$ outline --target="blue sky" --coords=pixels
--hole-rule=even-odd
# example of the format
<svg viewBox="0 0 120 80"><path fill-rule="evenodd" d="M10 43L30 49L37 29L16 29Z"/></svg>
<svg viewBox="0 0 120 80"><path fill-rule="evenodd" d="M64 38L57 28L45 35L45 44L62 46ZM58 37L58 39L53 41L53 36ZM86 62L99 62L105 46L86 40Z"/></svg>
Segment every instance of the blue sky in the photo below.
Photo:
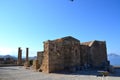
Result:
<svg viewBox="0 0 120 80"><path fill-rule="evenodd" d="M120 29L120 0L75 0L72 2L68 0L0 0L0 54L12 54L17 55L17 48L20 47L23 49L23 53L25 53L25 48L28 47L30 48L30 56L35 56L37 51L42 51L43 49L43 42L49 39L50 40L67 36L72 36L78 39L82 42L84 42L94 40L102 40L106 41L107 45L107 52L110 53L115 53L120 54L120 48L119 43L120 39L119 35Z"/></svg>

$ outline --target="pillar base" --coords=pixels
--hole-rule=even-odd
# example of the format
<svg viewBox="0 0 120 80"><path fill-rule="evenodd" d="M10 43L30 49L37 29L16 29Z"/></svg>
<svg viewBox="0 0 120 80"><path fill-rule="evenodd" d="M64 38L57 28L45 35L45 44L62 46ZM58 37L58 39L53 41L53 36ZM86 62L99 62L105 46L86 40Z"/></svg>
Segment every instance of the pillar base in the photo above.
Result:
<svg viewBox="0 0 120 80"><path fill-rule="evenodd" d="M29 62L25 62L24 65L24 67L30 67L30 63Z"/></svg>

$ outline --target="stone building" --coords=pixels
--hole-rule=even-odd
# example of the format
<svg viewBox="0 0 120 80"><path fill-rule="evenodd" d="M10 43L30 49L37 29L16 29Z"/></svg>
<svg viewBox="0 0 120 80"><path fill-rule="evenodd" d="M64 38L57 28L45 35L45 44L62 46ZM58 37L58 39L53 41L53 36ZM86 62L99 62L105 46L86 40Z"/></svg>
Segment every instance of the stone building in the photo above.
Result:
<svg viewBox="0 0 120 80"><path fill-rule="evenodd" d="M72 37L64 37L64 38L51 41L50 40L45 42L44 43L44 53L43 57L44 56L42 64L40 68L43 72L49 72L47 73L51 72L54 72L62 70L67 69L71 71L75 69L71 67L80 66L80 41Z"/></svg>
<svg viewBox="0 0 120 80"><path fill-rule="evenodd" d="M43 52L39 52L38 54L38 58L40 66L40 71L49 73L51 72L55 72L65 70L73 72L79 69L80 69L81 66L90 67L95 67L106 66L105 64L108 62L107 57L106 46L106 42L104 41L92 41L88 42L80 43L80 41L70 36L66 36L68 37L64 37L59 39L53 40L49 40L44 42L44 50Z"/></svg>
<svg viewBox="0 0 120 80"><path fill-rule="evenodd" d="M32 69L36 70L39 69L42 64L43 56L44 51L43 53L43 51L39 52L41 51L37 52L37 59L33 60L33 62Z"/></svg>
<svg viewBox="0 0 120 80"><path fill-rule="evenodd" d="M81 62L82 64L80 65L85 65L86 64L91 66L95 68L95 67L98 68L102 66L108 65L107 52L106 46L106 42L104 41L98 41L94 40L96 41L85 42L81 43Z"/></svg>

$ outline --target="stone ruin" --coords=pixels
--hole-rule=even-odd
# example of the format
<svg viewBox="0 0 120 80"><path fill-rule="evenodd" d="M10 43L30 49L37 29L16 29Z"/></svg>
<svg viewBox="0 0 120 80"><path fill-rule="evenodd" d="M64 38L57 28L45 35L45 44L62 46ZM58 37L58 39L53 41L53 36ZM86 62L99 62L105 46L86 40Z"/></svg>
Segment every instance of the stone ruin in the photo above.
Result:
<svg viewBox="0 0 120 80"><path fill-rule="evenodd" d="M42 63L43 57L43 51L39 52L37 52L37 59L33 60L32 70L33 69L34 70L38 70Z"/></svg>
<svg viewBox="0 0 120 80"><path fill-rule="evenodd" d="M98 40L93 41L80 43L80 41L70 36L68 36L66 37L54 40L49 40L44 42L44 51L40 52L37 53L37 60L33 62L35 69L38 69L39 67L39 71L48 73L60 71L68 71L73 72L85 68L83 69L92 68L106 68L104 67L109 66L109 62L107 58L107 54L106 43L105 41L96 41Z"/></svg>
<svg viewBox="0 0 120 80"><path fill-rule="evenodd" d="M29 48L26 48L26 59L24 65L24 67L29 67L30 66L28 54L29 54Z"/></svg>
<svg viewBox="0 0 120 80"><path fill-rule="evenodd" d="M106 42L104 41L95 41L97 40L93 41L81 43L81 64L83 65L87 64L95 68L95 67L99 67L104 66L109 64L109 61L107 59L107 55Z"/></svg>
<svg viewBox="0 0 120 80"><path fill-rule="evenodd" d="M22 54L22 50L20 46L18 49L18 56L17 65L23 65ZM26 48L26 57L24 65L24 67L29 67L30 66L29 61L29 57L28 56L29 52L29 48Z"/></svg>
<svg viewBox="0 0 120 80"><path fill-rule="evenodd" d="M37 59L40 66L42 65L43 55L44 52L42 50L41 52L37 52Z"/></svg>
<svg viewBox="0 0 120 80"><path fill-rule="evenodd" d="M19 46L18 51L18 56L17 65L22 65L22 50Z"/></svg>

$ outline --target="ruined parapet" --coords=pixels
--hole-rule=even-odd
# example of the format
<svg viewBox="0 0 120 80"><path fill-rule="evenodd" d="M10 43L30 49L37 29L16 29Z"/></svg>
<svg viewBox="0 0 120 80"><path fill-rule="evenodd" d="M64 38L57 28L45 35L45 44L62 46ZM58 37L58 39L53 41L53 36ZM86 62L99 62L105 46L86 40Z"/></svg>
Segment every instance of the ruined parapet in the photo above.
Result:
<svg viewBox="0 0 120 80"><path fill-rule="evenodd" d="M40 68L39 61L37 60L33 60L33 62L32 69L36 71Z"/></svg>
<svg viewBox="0 0 120 80"><path fill-rule="evenodd" d="M38 53L37 51L37 58L38 59L34 60L33 61L32 69L35 70L41 71L40 67L41 67L43 59L43 54L44 52L43 51L39 51Z"/></svg>
<svg viewBox="0 0 120 80"><path fill-rule="evenodd" d="M18 56L17 65L22 65L22 51L20 47L18 49Z"/></svg>
<svg viewBox="0 0 120 80"><path fill-rule="evenodd" d="M42 64L39 69L40 71L44 72L49 73L49 41L45 42L44 43L44 52L43 57Z"/></svg>
<svg viewBox="0 0 120 80"><path fill-rule="evenodd" d="M43 55L44 51L40 51L38 52L37 53L37 58L38 62L40 65L41 66L43 59Z"/></svg>

